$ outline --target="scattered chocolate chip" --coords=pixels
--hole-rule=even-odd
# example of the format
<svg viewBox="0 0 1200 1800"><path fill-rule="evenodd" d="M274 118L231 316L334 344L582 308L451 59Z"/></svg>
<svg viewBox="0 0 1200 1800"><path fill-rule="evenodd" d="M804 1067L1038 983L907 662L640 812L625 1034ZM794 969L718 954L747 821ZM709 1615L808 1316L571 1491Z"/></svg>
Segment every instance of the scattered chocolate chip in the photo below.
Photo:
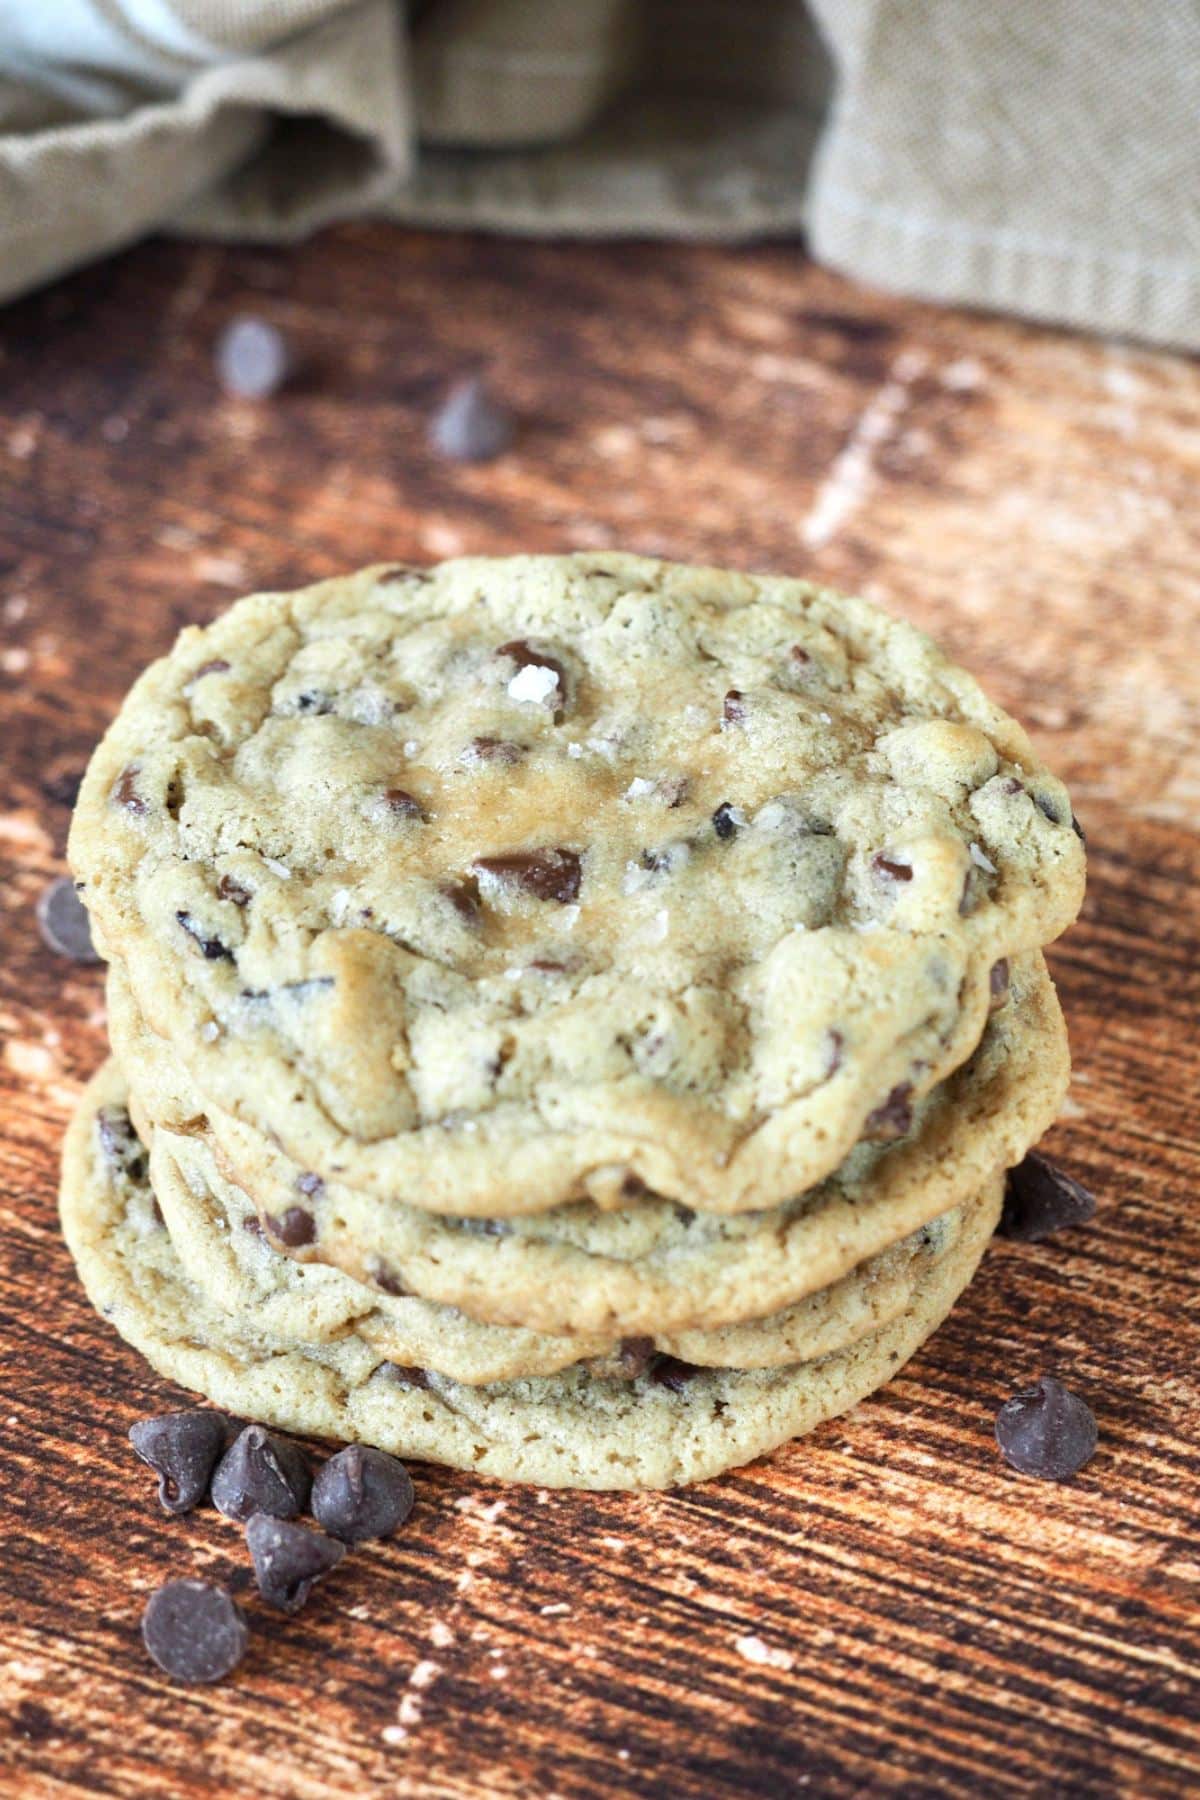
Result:
<svg viewBox="0 0 1200 1800"><path fill-rule="evenodd" d="M729 689L723 698L722 719L725 724L742 724L747 717L743 693L735 689Z"/></svg>
<svg viewBox="0 0 1200 1800"><path fill-rule="evenodd" d="M334 711L334 697L324 690L307 690L295 696L293 703L295 711L300 714L312 716L327 716Z"/></svg>
<svg viewBox="0 0 1200 1800"><path fill-rule="evenodd" d="M547 958L533 958L525 966L526 972L553 974L567 973L575 965L571 963Z"/></svg>
<svg viewBox="0 0 1200 1800"><path fill-rule="evenodd" d="M864 1126L864 1137L878 1141L888 1141L905 1136L911 1128L913 1115L911 1101L912 1088L910 1083L902 1082L893 1088L883 1103L869 1114Z"/></svg>
<svg viewBox="0 0 1200 1800"><path fill-rule="evenodd" d="M526 753L526 747L513 741L484 736L474 738L463 753L463 760L472 763L493 762L505 765L515 765Z"/></svg>
<svg viewBox="0 0 1200 1800"><path fill-rule="evenodd" d="M1095 1215L1096 1202L1092 1194L1077 1181L1036 1152L1030 1151L1019 1166L1007 1173L1003 1211L999 1229L1001 1235L1021 1242L1037 1242L1058 1231L1086 1223Z"/></svg>
<svg viewBox="0 0 1200 1800"><path fill-rule="evenodd" d="M800 666L808 665L811 661L810 653L802 646L798 644L792 644L789 653L790 659L796 664Z"/></svg>
<svg viewBox="0 0 1200 1800"><path fill-rule="evenodd" d="M247 906L252 897L252 892L230 874L224 874L220 879L217 886L217 893L219 897L239 907Z"/></svg>
<svg viewBox="0 0 1200 1800"><path fill-rule="evenodd" d="M398 817L425 820L426 814L422 804L408 791L398 788L386 790L383 798L390 811Z"/></svg>
<svg viewBox="0 0 1200 1800"><path fill-rule="evenodd" d="M245 1427L221 1459L211 1481L211 1494L214 1504L225 1516L244 1522L258 1511L275 1517L290 1518L304 1510L312 1482L307 1458L297 1445L269 1433L259 1424Z"/></svg>
<svg viewBox="0 0 1200 1800"><path fill-rule="evenodd" d="M127 1108L111 1105L100 1109L96 1117L96 1129L102 1152L111 1166L121 1170L136 1180L146 1171L146 1155L144 1147L138 1137Z"/></svg>
<svg viewBox="0 0 1200 1800"><path fill-rule="evenodd" d="M477 884L474 879L465 877L458 880L443 883L440 888L440 892L450 903L466 924L473 926L478 924L481 912L481 905Z"/></svg>
<svg viewBox="0 0 1200 1800"><path fill-rule="evenodd" d="M316 1227L313 1214L305 1208L295 1205L289 1207L280 1215L264 1214L263 1221L270 1234L280 1243L289 1248L297 1248L312 1243L316 1236Z"/></svg>
<svg viewBox="0 0 1200 1800"><path fill-rule="evenodd" d="M383 1365L383 1369L389 1379L402 1386L418 1389L429 1389L428 1372L422 1368L389 1362ZM465 1225L474 1221L461 1221Z"/></svg>
<svg viewBox="0 0 1200 1800"><path fill-rule="evenodd" d="M1087 840L1085 831L1077 816L1072 813L1071 822L1072 830L1082 843L1086 844Z"/></svg>
<svg viewBox="0 0 1200 1800"><path fill-rule="evenodd" d="M1024 791L1022 782L1016 777L1006 778L1002 786L1002 792L1009 796L1014 796Z"/></svg>
<svg viewBox="0 0 1200 1800"><path fill-rule="evenodd" d="M735 807L729 802L723 802L712 812L711 821L718 839L727 840L736 835L737 823L734 817Z"/></svg>
<svg viewBox="0 0 1200 1800"><path fill-rule="evenodd" d="M430 436L434 448L443 456L453 461L480 462L493 460L510 447L514 434L513 422L509 414L491 395L482 377L472 376L454 384L431 421Z"/></svg>
<svg viewBox="0 0 1200 1800"><path fill-rule="evenodd" d="M289 1614L296 1613L303 1607L315 1582L340 1562L345 1554L345 1545L336 1539L296 1524L257 1512L246 1522L245 1533L259 1591L268 1604Z"/></svg>
<svg viewBox="0 0 1200 1800"><path fill-rule="evenodd" d="M56 879L41 893L36 905L36 918L43 942L54 952L82 964L95 964L101 960L92 943L88 914L71 879L65 876Z"/></svg>
<svg viewBox="0 0 1200 1800"><path fill-rule="evenodd" d="M263 319L248 315L233 320L222 332L217 342L214 361L218 380L227 393L237 398L264 399L278 391L288 377L291 360L286 340L276 327Z"/></svg>
<svg viewBox="0 0 1200 1800"><path fill-rule="evenodd" d="M129 1431L129 1439L137 1455L159 1475L158 1497L165 1512L176 1514L186 1513L202 1502L208 1492L209 1480L226 1443L226 1422L222 1414L207 1410L188 1410L136 1421Z"/></svg>
<svg viewBox="0 0 1200 1800"><path fill-rule="evenodd" d="M654 1339L648 1335L620 1339L617 1354L621 1367L621 1371L626 1379L635 1379L645 1372L655 1354Z"/></svg>
<svg viewBox="0 0 1200 1800"><path fill-rule="evenodd" d="M1054 1377L1042 1377L1032 1389L1019 1391L1001 1406L995 1419L995 1438L1006 1461L1021 1473L1055 1481L1067 1480L1088 1462L1097 1448L1098 1432L1095 1417L1086 1403Z"/></svg>
<svg viewBox="0 0 1200 1800"><path fill-rule="evenodd" d="M173 1679L191 1683L215 1682L231 1672L243 1658L250 1638L243 1612L223 1588L201 1580L178 1580L166 1583L150 1599L142 1616L141 1629L146 1650L161 1670Z"/></svg>
<svg viewBox="0 0 1200 1800"><path fill-rule="evenodd" d="M414 1503L413 1483L402 1463L378 1449L354 1444L333 1455L321 1468L313 1484L311 1508L313 1516L326 1531L347 1542L386 1536L408 1518Z"/></svg>
<svg viewBox="0 0 1200 1800"><path fill-rule="evenodd" d="M298 1175L293 1185L297 1191L311 1198L319 1197L324 1191L325 1184L323 1178L315 1172L307 1171Z"/></svg>
<svg viewBox="0 0 1200 1800"><path fill-rule="evenodd" d="M370 1270L370 1279L373 1285L382 1292L393 1297L408 1297L411 1293L402 1280L389 1266L381 1261L377 1261Z"/></svg>
<svg viewBox="0 0 1200 1800"><path fill-rule="evenodd" d="M417 565L397 564L380 571L376 578L378 585L390 585L406 583L427 584L432 578L430 571L426 568Z"/></svg>
<svg viewBox="0 0 1200 1800"><path fill-rule="evenodd" d="M989 976L989 1004L992 1011L997 1010L1007 1002L1010 989L1010 966L1007 958L1001 958L992 966Z"/></svg>
<svg viewBox="0 0 1200 1800"><path fill-rule="evenodd" d="M136 780L141 771L139 765L131 764L122 771L115 784L112 793L113 802L134 815L144 815L147 810L146 801L137 789Z"/></svg>
<svg viewBox="0 0 1200 1800"><path fill-rule="evenodd" d="M640 858L642 867L651 872L662 874L672 874L684 866L690 860L691 846L686 840L674 840L664 845L644 850Z"/></svg>
<svg viewBox="0 0 1200 1800"><path fill-rule="evenodd" d="M501 881L519 886L539 900L569 904L578 898L581 879L581 860L574 851L557 847L545 847L526 851L516 851L475 859L474 869Z"/></svg>
<svg viewBox="0 0 1200 1800"><path fill-rule="evenodd" d="M216 658L206 662L194 671L189 681L189 686L210 675L229 672L231 665L226 659Z"/></svg>
<svg viewBox="0 0 1200 1800"><path fill-rule="evenodd" d="M206 935L204 927L187 910L178 910L175 915L177 921L185 932L197 945L206 960L233 960L233 952L215 935Z"/></svg>
<svg viewBox="0 0 1200 1800"><path fill-rule="evenodd" d="M261 1238L263 1234L263 1226L256 1213L249 1213L242 1218L242 1229L249 1234Z"/></svg>
<svg viewBox="0 0 1200 1800"><path fill-rule="evenodd" d="M888 857L881 852L872 857L871 867L875 872L897 882L906 882L912 879L913 871L910 865Z"/></svg>
<svg viewBox="0 0 1200 1800"><path fill-rule="evenodd" d="M842 1067L844 1051L844 1038L842 1033L835 1029L829 1029L827 1036L828 1048L826 1068L826 1079L832 1078Z"/></svg>
<svg viewBox="0 0 1200 1800"><path fill-rule="evenodd" d="M1061 814L1056 804L1046 796L1036 793L1033 797L1035 804L1049 822L1059 826L1062 822Z"/></svg>
<svg viewBox="0 0 1200 1800"><path fill-rule="evenodd" d="M656 1385L664 1387L677 1394L683 1392L689 1382L700 1371L696 1366L669 1355L663 1355L654 1360L648 1369L649 1377Z"/></svg>

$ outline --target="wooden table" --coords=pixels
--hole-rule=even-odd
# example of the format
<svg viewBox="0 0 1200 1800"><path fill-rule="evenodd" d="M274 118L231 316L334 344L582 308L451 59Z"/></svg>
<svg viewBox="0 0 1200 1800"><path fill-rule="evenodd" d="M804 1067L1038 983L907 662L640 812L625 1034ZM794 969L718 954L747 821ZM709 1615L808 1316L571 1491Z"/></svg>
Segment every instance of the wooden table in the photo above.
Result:
<svg viewBox="0 0 1200 1800"><path fill-rule="evenodd" d="M1200 369L1180 359L882 298L807 266L796 249L530 246L351 226L290 254L154 243L23 302L4 315L0 391L0 860L0 1326L5 1394L0 1452L0 1793L23 1796L510 1796L517 1800L896 1794L1176 1796L1200 1786L1198 979L1200 619ZM104 1053L100 976L53 957L34 930L34 899L61 864L72 780L133 676L187 621L209 618L242 590L307 581L373 559L605 545L807 573L869 593L938 633L1030 727L1071 784L1092 845L1085 917L1052 958L1073 1032L1077 1076L1052 1149L1100 1195L1097 1225L1037 1248L998 1243L950 1323L884 1394L765 1463L677 1496L587 1496L508 1489L426 1468L411 1529L352 1560L295 1621L255 1611L254 1649L235 1677L213 1690L171 1688L146 1661L136 1629L149 1590L191 1569L247 1585L238 1533L210 1511L168 1521L123 1441L130 1420L178 1400L87 1308L55 1226L58 1139L80 1085ZM1045 1369L1066 1375L1099 1415L1101 1452L1069 1486L1036 1483L1004 1468L991 1438L995 1406ZM518 447L492 467L454 467L429 455L425 419L449 379L482 359L522 420ZM213 334L241 309L272 317L304 358L292 389L261 407L222 399L211 376Z"/></svg>

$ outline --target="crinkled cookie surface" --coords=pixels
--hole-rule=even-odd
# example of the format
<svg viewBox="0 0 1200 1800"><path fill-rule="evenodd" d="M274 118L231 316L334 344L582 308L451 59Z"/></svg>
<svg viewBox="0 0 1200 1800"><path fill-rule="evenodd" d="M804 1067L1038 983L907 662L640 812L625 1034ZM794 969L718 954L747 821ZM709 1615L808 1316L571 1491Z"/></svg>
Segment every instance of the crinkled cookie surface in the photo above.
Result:
<svg viewBox="0 0 1200 1800"><path fill-rule="evenodd" d="M294 594L255 596L179 642L135 687L91 764L72 829L71 858L104 947L124 962L141 1011L170 1040L200 1088L322 1176L461 1216L532 1212L584 1194L616 1206L648 1187L703 1211L730 1212L773 1205L821 1179L862 1135L892 1131L910 1103L971 1054L984 1026L993 964L1056 936L1079 909L1084 861L1065 789L1038 763L1024 734L921 634L867 605L797 582L599 555L454 561L429 571L371 569Z"/></svg>

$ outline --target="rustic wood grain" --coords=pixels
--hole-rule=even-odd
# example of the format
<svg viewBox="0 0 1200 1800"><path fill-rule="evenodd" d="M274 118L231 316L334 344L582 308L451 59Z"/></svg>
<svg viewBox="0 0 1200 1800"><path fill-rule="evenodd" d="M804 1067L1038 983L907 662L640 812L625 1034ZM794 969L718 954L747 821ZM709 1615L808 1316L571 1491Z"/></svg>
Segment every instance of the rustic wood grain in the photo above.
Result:
<svg viewBox="0 0 1200 1800"><path fill-rule="evenodd" d="M880 298L806 266L794 249L522 246L352 226L289 254L151 244L8 310L0 338L0 924L0 1506L0 1793L25 1796L516 1797L865 1795L1174 1796L1200 1789L1200 1394L1199 1048L1200 369L1182 360ZM237 1675L215 1690L172 1689L142 1655L136 1620L160 1580L196 1569L249 1588L238 1532L211 1512L166 1520L122 1441L130 1420L177 1398L87 1309L55 1227L56 1147L75 1093L104 1052L100 976L57 961L36 937L32 902L61 862L72 780L133 675L188 620L209 618L241 590L306 581L374 559L606 544L814 574L873 594L935 631L1027 722L1073 787L1092 849L1085 918L1052 957L1073 1032L1077 1077L1052 1146L1101 1196L1095 1227L1037 1248L997 1244L952 1321L887 1392L766 1463L674 1497L577 1496L512 1490L426 1468L412 1525L394 1543L357 1552L296 1620L253 1610L254 1647ZM1098 1412L1102 1449L1072 1484L1024 1480L1001 1466L990 1434L994 1407L1014 1386L1048 1368L1066 1375ZM493 467L462 469L428 454L424 421L447 379L483 361L522 419L517 449ZM263 407L224 400L211 381L210 343L222 322L248 308L280 323L305 361L293 388Z"/></svg>

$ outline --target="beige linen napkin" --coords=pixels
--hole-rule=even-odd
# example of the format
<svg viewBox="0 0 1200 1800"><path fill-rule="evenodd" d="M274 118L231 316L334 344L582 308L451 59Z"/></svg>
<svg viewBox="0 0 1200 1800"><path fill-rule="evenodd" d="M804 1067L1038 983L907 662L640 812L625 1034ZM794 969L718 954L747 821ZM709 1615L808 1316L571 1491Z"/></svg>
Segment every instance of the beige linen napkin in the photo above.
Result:
<svg viewBox="0 0 1200 1800"><path fill-rule="evenodd" d="M1195 0L1006 0L530 0L171 0L0 0L0 297L10 296L150 229L280 240L354 213L530 233L669 233L726 238L805 231L818 259L882 286L1196 348L1200 346L1200 14Z"/></svg>

